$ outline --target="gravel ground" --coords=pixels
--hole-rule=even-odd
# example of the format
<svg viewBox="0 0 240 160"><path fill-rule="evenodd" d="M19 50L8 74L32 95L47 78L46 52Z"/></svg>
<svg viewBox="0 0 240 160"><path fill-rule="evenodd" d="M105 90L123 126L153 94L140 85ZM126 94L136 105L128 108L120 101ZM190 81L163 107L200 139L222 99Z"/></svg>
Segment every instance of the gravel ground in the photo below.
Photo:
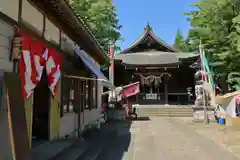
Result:
<svg viewBox="0 0 240 160"><path fill-rule="evenodd" d="M240 130L238 130L224 126L222 126L216 123L211 123L206 125L202 123L193 123L191 118L175 118L175 121L177 121L183 125L187 126L193 130L195 132L208 138L215 142L216 144L227 150L231 152L240 159L240 139L239 134L240 136Z"/></svg>

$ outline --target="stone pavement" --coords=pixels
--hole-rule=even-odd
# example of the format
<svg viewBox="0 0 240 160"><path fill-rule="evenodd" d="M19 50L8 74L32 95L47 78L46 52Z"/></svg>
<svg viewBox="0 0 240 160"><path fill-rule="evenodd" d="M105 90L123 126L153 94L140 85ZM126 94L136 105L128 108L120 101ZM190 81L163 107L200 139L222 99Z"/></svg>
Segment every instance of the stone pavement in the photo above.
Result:
<svg viewBox="0 0 240 160"><path fill-rule="evenodd" d="M133 122L130 130L131 134L131 140L130 145L127 151L123 155L122 159L125 160L174 160L172 159L185 160L237 160L238 158L226 149L212 140L203 135L198 133L190 127L184 123L181 123L179 119L176 119L168 117L154 117L149 121L137 121ZM112 146L108 153L110 154L115 147ZM108 158L104 158L108 160L115 160L114 157ZM119 158L115 158L118 160ZM107 153L104 154L107 155Z"/></svg>

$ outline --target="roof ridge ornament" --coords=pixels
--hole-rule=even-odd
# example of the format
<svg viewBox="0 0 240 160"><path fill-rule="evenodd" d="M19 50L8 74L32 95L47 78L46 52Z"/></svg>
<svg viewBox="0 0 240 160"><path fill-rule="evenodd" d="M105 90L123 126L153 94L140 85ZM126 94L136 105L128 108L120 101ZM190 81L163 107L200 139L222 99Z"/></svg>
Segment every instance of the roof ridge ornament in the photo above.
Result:
<svg viewBox="0 0 240 160"><path fill-rule="evenodd" d="M145 30L152 30L152 26L151 28L149 21L144 29Z"/></svg>

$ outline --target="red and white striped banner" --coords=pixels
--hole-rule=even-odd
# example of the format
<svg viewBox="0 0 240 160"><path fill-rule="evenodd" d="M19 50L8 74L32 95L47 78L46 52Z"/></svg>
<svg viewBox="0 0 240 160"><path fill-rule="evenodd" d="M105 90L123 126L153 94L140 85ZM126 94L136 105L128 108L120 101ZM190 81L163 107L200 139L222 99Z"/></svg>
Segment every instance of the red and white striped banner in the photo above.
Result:
<svg viewBox="0 0 240 160"><path fill-rule="evenodd" d="M35 87L37 86L41 79L43 73L43 69L45 68L47 72L49 87L49 88L53 95L54 96L56 92L56 87L61 75L61 61L62 63L61 55L57 53L54 49L50 48L47 47L43 42L33 39L32 36L26 34L22 31L20 31L20 32L22 39L22 53L21 58L19 62L19 70L21 78L23 90L23 95L25 100L26 99L33 93Z"/></svg>

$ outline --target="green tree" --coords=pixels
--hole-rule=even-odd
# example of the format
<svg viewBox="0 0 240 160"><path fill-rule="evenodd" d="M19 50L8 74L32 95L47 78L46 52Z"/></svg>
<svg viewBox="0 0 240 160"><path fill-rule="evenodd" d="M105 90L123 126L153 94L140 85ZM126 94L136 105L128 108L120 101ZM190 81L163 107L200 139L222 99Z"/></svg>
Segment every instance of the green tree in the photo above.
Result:
<svg viewBox="0 0 240 160"><path fill-rule="evenodd" d="M225 79L229 82L233 82L232 74L240 73L240 9L240 0L201 0L198 2L191 5L197 9L190 12L186 13L193 29L189 30L189 36L196 49L201 39L204 45L205 51L207 56L211 63L212 68L217 78ZM239 83L235 83L232 85L232 89L237 89ZM236 78L233 79L236 82Z"/></svg>
<svg viewBox="0 0 240 160"><path fill-rule="evenodd" d="M102 1L96 0L73 0L71 5L77 16L78 16L82 19L92 32L93 34L99 42L103 48L108 54L109 46L110 42L113 41L122 40L122 38L120 32L121 25L119 25L119 20L116 11L116 7L112 4L112 0L100 0ZM120 49L117 45L115 49Z"/></svg>
<svg viewBox="0 0 240 160"><path fill-rule="evenodd" d="M182 51L186 51L186 43L185 39L182 34L182 32L178 29L176 33L174 44L174 48L176 48L178 50Z"/></svg>
<svg viewBox="0 0 240 160"><path fill-rule="evenodd" d="M176 33L174 44L174 48L175 48L180 51L186 52L190 52L194 50L194 48L192 48L191 42L189 38L184 38L184 36L183 36L181 31L178 29Z"/></svg>

